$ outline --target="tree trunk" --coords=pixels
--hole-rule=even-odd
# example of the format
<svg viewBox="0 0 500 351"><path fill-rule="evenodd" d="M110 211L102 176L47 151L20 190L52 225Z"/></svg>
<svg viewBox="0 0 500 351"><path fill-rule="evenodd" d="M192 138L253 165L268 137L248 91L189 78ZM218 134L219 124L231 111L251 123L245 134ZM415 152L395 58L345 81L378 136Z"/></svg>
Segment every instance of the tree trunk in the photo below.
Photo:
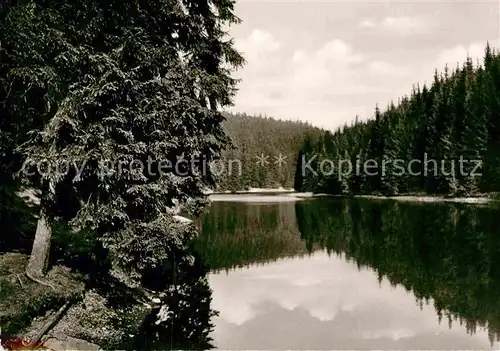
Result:
<svg viewBox="0 0 500 351"><path fill-rule="evenodd" d="M52 230L51 221L49 217L42 201L42 204L40 212L34 241L30 258L26 271L35 277L41 277L45 275L48 267Z"/></svg>

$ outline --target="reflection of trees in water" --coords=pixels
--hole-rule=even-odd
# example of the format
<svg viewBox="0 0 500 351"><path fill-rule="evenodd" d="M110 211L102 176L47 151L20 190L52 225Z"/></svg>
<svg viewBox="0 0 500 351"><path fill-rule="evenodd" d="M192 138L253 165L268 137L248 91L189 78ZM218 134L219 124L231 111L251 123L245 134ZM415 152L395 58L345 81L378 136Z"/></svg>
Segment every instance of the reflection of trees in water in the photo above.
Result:
<svg viewBox="0 0 500 351"><path fill-rule="evenodd" d="M491 342L500 339L500 244L496 217L500 214L499 209L467 205L421 204L411 204L388 201L342 200L321 199L305 203L296 203L297 222L303 238L309 248L317 242L332 253L344 254L361 266L370 266L378 271L380 280L386 277L393 286L400 284L415 294L420 305L427 304L432 299L440 321L445 318L451 326L453 320L465 325L469 333L475 333L478 328L487 328Z"/></svg>
<svg viewBox="0 0 500 351"><path fill-rule="evenodd" d="M329 253L341 255L361 266L373 267L378 272L380 281L385 277L393 286L402 285L417 297L417 303L422 306L433 301L439 320L450 324L456 321L466 326L469 333L475 333L478 328L488 329L491 341L500 339L500 242L497 238L499 209L458 204L414 204L389 201L320 199L306 202L252 205L241 203L213 203L210 212L199 221L202 233L195 243L196 250L211 269L219 270L264 263L288 256L306 255L318 248L326 248Z"/></svg>
<svg viewBox="0 0 500 351"><path fill-rule="evenodd" d="M293 203L268 204L256 204L213 202L210 211L200 220L201 234L196 241L196 248L213 271L225 270L252 265L264 264L269 261L273 261L283 257L299 255L307 253L297 228L295 213L295 207Z"/></svg>
<svg viewBox="0 0 500 351"><path fill-rule="evenodd" d="M140 337L132 349L189 349L204 350L213 348L210 334L213 329L212 319L217 313L210 309L212 294L207 278L209 267L213 269L227 269L252 263L277 259L288 253L306 252L296 228L294 205L285 204L248 206L239 204L214 203L210 212L199 221L202 233L195 243L195 251L201 253L195 257L193 263L188 251L177 251L169 256L173 259L146 275L143 284L156 291L163 291L165 295L162 299L169 307L161 309L157 307L144 322L139 333ZM159 314L164 316L165 322L159 325L156 324Z"/></svg>
<svg viewBox="0 0 500 351"><path fill-rule="evenodd" d="M172 256L172 260L156 271L151 273L146 279L157 289L161 287L164 293L162 300L164 305L153 310L143 323L140 329L138 338L132 348L136 350L206 350L214 348L210 334L214 327L210 320L218 313L210 309L212 294L207 278L208 269L199 257L192 257L185 251ZM158 324L159 316L163 317Z"/></svg>
<svg viewBox="0 0 500 351"><path fill-rule="evenodd" d="M143 324L140 332L141 336L133 348L138 349L212 349L210 334L213 328L211 320L217 313L210 309L211 290L206 277L209 270L229 269L259 262L265 262L289 255L307 252L300 238L295 219L295 208L293 204L284 203L280 204L252 205L224 203L213 203L209 212L198 222L202 233L194 243L195 251L199 253L193 266L187 251L177 251L175 255L171 255L172 261L147 274L143 285L157 291L164 291L165 296L161 299L169 304L167 309L156 308ZM158 313L165 316L166 322L162 325L156 325Z"/></svg>

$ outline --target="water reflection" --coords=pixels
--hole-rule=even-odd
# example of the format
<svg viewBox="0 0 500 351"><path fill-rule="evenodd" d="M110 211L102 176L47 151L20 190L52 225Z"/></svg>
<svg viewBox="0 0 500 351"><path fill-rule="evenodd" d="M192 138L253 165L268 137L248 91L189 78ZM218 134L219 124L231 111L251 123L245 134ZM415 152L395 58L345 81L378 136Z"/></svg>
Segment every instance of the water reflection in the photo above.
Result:
<svg viewBox="0 0 500 351"><path fill-rule="evenodd" d="M355 264L349 263L342 258L330 257L324 252L317 252L308 258L287 259L268 265L234 272L228 275L216 274L211 276L210 283L214 291L214 308L222 312L216 322L214 336L217 346L222 349L441 349L445 347L451 349L484 349L489 347L487 335L481 332L473 337L466 335L465 328L455 327L449 330L447 325L438 323L434 309L427 305L421 310L415 303L415 299L400 287L392 288L387 281L378 282L377 276L371 269L358 269Z"/></svg>
<svg viewBox="0 0 500 351"><path fill-rule="evenodd" d="M213 308L220 312L213 335L217 347L221 349L489 349L498 338L500 310L499 242L496 238L495 216L499 214L498 209L466 205L412 204L381 201L320 199L306 202L261 205L236 203L214 203L210 214L203 219L203 233L196 246L211 267L219 271L210 275L210 284L213 291Z"/></svg>
<svg viewBox="0 0 500 351"><path fill-rule="evenodd" d="M217 316L217 311L214 311L211 305L212 299L212 292L207 277L208 269L198 255L190 256L188 251L175 250L170 262L166 262L147 277L149 281L155 284L158 290L163 292L163 322L159 323L158 315L162 310L156 306L143 322L135 341L132 345L126 345L126 349L135 350L208 350L213 348L211 333L213 329L213 318Z"/></svg>
<svg viewBox="0 0 500 351"><path fill-rule="evenodd" d="M284 257L293 256L307 253L298 232L295 213L295 207L293 203L270 204L266 203L257 204L251 203L213 202L209 214L201 220L200 225L202 233L195 244L197 250L213 271L227 270L252 264L264 263Z"/></svg>

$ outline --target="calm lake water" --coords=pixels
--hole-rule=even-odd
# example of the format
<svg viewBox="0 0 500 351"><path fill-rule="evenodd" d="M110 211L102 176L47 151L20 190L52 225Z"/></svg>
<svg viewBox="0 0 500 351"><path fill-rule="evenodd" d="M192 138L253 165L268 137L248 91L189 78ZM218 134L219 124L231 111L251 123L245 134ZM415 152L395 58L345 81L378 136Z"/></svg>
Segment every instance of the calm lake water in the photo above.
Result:
<svg viewBox="0 0 500 351"><path fill-rule="evenodd" d="M208 279L213 293L212 307L220 313L213 321L215 328L211 335L215 348L228 350L369 349L479 349L484 350L499 349L500 317L500 209L490 207L459 204L414 204L383 200L356 200L328 198L275 202L268 196L260 201L253 194L249 202L234 198L212 203L209 213L199 220L202 231L195 247L211 270Z"/></svg>

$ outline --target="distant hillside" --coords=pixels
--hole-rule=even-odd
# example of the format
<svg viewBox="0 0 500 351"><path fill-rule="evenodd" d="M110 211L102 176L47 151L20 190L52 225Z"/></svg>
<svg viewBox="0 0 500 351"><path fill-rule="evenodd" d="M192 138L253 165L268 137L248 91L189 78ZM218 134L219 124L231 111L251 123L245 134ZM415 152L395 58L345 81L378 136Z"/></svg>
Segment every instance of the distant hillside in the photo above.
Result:
<svg viewBox="0 0 500 351"><path fill-rule="evenodd" d="M233 143L223 154L219 166L220 180L216 190L220 191L229 190L243 190L251 187L256 188L292 188L294 184L294 176L296 168L298 155L302 144L307 136L313 137L323 135L323 131L306 123L277 120L272 118L251 116L244 114L226 114L225 128ZM262 154L266 158L267 164L257 164ZM278 156L282 154L281 168L278 162Z"/></svg>

